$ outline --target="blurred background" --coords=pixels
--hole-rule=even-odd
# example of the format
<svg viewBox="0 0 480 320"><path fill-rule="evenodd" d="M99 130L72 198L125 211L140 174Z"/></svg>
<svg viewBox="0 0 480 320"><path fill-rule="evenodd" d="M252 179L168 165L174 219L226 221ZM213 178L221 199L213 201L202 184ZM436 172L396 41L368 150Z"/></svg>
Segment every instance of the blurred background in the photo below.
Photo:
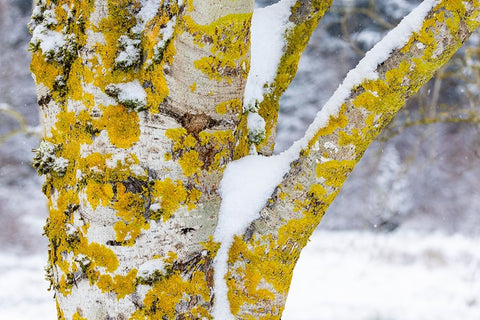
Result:
<svg viewBox="0 0 480 320"><path fill-rule="evenodd" d="M305 249L296 271L284 318L292 320L303 319L426 319L449 319L480 320L480 47L478 32L402 110L367 152L326 214L310 245ZM30 37L27 27L32 5L31 0L0 0L0 320L31 319L55 319L55 304L43 278L47 247L42 228L47 215L46 200L41 192L42 180L31 167L32 149L38 146L40 132L35 89L29 70L28 42ZM421 1L417 0L334 0L332 7L315 32L302 58L296 78L282 99L276 150L280 152L301 136L317 112L363 55ZM277 1L257 1L257 6L266 6Z"/></svg>

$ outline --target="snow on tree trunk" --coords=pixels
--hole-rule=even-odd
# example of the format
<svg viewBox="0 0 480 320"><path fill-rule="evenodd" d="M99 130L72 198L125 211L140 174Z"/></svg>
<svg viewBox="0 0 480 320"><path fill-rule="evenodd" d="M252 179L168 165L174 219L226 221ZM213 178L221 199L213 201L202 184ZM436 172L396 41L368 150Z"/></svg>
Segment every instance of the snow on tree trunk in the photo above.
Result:
<svg viewBox="0 0 480 320"><path fill-rule="evenodd" d="M55 294L60 319L280 319L295 263L315 226L370 142L401 106L453 53L478 25L479 2L426 1L396 32L394 41L387 37L345 81L303 139L283 155L271 157L246 156L250 153L272 154L279 98L294 76L298 61L311 33L332 1L284 1L255 13L253 28L253 57L263 57L257 36L268 44L263 55L275 61L250 61L250 40L253 0L88 0L38 0L30 22L32 60L31 69L35 79L45 135L34 157L34 167L47 178L42 189L48 198L50 215L44 230L50 241L48 276ZM225 178L220 186L226 166L231 163Z"/></svg>
<svg viewBox="0 0 480 320"><path fill-rule="evenodd" d="M224 166L233 159L235 131L242 115L241 102L249 65L249 28L253 7L252 1L204 1L200 4L150 0L146 1L39 1L32 16L32 71L35 77L45 130L45 140L37 151L35 163L47 176L44 190L49 199L50 214L45 231L50 240L50 277L62 317L95 319L200 318L209 316L214 297L212 262L218 246L211 240L217 223L220 200L218 188Z"/></svg>

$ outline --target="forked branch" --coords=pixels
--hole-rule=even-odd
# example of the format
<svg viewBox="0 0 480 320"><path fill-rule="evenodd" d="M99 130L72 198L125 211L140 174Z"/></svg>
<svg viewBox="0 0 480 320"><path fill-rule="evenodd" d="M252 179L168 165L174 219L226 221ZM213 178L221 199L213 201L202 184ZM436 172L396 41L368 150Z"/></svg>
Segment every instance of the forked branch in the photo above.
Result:
<svg viewBox="0 0 480 320"><path fill-rule="evenodd" d="M445 0L439 1L427 0L408 16L360 62L358 66L348 74L344 82L318 115L304 138L292 146L282 157L293 159L288 172L260 213L260 217L252 223L243 236L236 237L230 249L227 278L230 286L232 311L237 307L238 315L251 311L249 306L253 296L258 296L261 290L266 290L270 294L263 296L266 314L282 308L289 286L285 278L290 279L293 269L303 247L354 167L368 146L388 123L409 97L430 79L433 75L454 53L480 24L480 2L475 0L461 2ZM258 275L252 278L236 276L247 273Z"/></svg>

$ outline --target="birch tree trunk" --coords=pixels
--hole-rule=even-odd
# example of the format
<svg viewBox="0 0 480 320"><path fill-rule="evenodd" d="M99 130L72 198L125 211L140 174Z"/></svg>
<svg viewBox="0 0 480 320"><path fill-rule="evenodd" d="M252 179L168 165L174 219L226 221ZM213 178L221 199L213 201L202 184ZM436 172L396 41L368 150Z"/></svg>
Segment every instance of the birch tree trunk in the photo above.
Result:
<svg viewBox="0 0 480 320"><path fill-rule="evenodd" d="M55 294L59 319L202 319L221 318L221 307L226 307L230 317L241 319L280 319L283 310L293 270L301 250L348 175L369 144L400 108L462 44L479 24L479 1L433 1L424 20L409 33L403 44L373 67L378 77L343 84L344 95L336 109L325 107L322 111L326 120L312 127L304 145L300 145L287 173L258 216L242 234L233 235L225 249L228 254L226 274L215 277L215 260L222 244L213 238L218 226L220 205L219 184L228 163L255 151L268 156L273 149L279 98L295 75L298 61L309 37L332 1L286 0L280 4L289 10L282 34L284 45L274 79L260 85L257 100L245 101L244 93L250 66L250 29L254 3L250 0L87 0L41 0L36 3L30 24L33 73L44 127L44 138L35 154L34 165L46 178L43 190L48 199L50 212L45 231L50 242L48 276ZM266 124L264 132L254 133L248 123L249 113L262 117ZM217 292L215 280L226 282L228 293Z"/></svg>

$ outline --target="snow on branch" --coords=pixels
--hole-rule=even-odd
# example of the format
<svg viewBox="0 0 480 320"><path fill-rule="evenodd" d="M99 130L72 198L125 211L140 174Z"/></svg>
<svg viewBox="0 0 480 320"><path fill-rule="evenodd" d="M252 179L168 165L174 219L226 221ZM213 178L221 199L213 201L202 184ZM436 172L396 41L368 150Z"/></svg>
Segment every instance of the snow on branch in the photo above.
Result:
<svg viewBox="0 0 480 320"><path fill-rule="evenodd" d="M331 0L320 1L304 0L283 0L268 7L255 10L253 15L251 31L251 65L244 96L244 111L257 114L264 118L264 125L259 127L253 124L259 121L248 121L249 132L248 136L249 144L264 155L272 155L278 112L278 101L295 76L301 55L318 23L331 4Z"/></svg>
<svg viewBox="0 0 480 320"><path fill-rule="evenodd" d="M273 205L265 206L258 216L272 218L272 212L281 212L277 222L283 224L291 219L298 219L298 215L290 215L292 204L299 199L310 199L320 206L315 214L321 216L333 200L351 171L369 145L403 105L407 98L411 96L432 77L435 71L439 69L468 38L479 25L480 4L476 1L466 1L461 4L453 4L449 1L426 0L404 18L401 23L373 48L347 76L344 81L319 113L303 138L296 142L286 151L279 156L290 161L291 166L271 198ZM279 226L269 222L270 231L275 235ZM277 195L283 192L289 196L282 198ZM298 191L298 184L302 185L302 191Z"/></svg>
<svg viewBox="0 0 480 320"><path fill-rule="evenodd" d="M427 0L405 17L400 24L375 46L349 74L317 116L304 137L282 154L270 157L251 156L229 164L222 182L222 205L215 240L223 242L215 260L219 272L215 280L215 290L224 293L227 287L223 278L226 272L240 263L249 263L240 254L236 261L229 261L229 249L234 235L242 237L246 246L257 246L254 242L263 241L274 247L281 246L280 239L288 238L289 243L294 243L293 250L299 253L352 170L368 146L402 106L407 98L412 95L433 76L434 72L444 64L480 24L480 4L475 0L453 3L449 0ZM278 301L282 300L282 293L278 292ZM258 165L260 172L250 168ZM259 192L254 197L248 192ZM225 309L228 301L222 301Z"/></svg>
<svg viewBox="0 0 480 320"><path fill-rule="evenodd" d="M257 156L250 156L230 163L225 171L222 183L222 206L216 238L221 241L232 237L221 233L224 230L231 229L229 233L239 235L243 233L250 222L257 218L259 209L264 205L274 189L278 185L282 178L290 168L289 164L299 158L301 150L307 148L309 142L320 128L328 124L330 117L338 115L341 105L349 97L351 89L367 79L378 79L377 66L386 60L394 49L397 49L407 43L412 33L420 28L425 17L436 1L432 0L427 0L405 18L398 27L389 34L367 54L357 67L350 72L343 83L319 113L315 121L310 127L305 137L298 141L288 150L278 155L269 157ZM249 205L238 205L247 201Z"/></svg>
<svg viewBox="0 0 480 320"><path fill-rule="evenodd" d="M402 47L407 44L412 34L420 29L426 16L438 1L436 0L425 0L400 22L399 25L392 30L366 54L356 67L349 72L343 82L334 93L322 109L318 113L313 122L309 127L304 137L291 147L297 152L306 147L308 142L313 138L319 129L327 125L330 117L338 115L340 108L350 95L352 89L359 85L365 80L378 78L377 67L390 57L393 51Z"/></svg>
<svg viewBox="0 0 480 320"><path fill-rule="evenodd" d="M283 49L285 45L285 34L287 29L293 25L289 21L291 7L295 4L295 0L283 0L268 7L255 9L253 14L251 26L251 63L244 94L244 110L250 110L255 108L263 100L263 96L269 85L273 82L283 53Z"/></svg>

